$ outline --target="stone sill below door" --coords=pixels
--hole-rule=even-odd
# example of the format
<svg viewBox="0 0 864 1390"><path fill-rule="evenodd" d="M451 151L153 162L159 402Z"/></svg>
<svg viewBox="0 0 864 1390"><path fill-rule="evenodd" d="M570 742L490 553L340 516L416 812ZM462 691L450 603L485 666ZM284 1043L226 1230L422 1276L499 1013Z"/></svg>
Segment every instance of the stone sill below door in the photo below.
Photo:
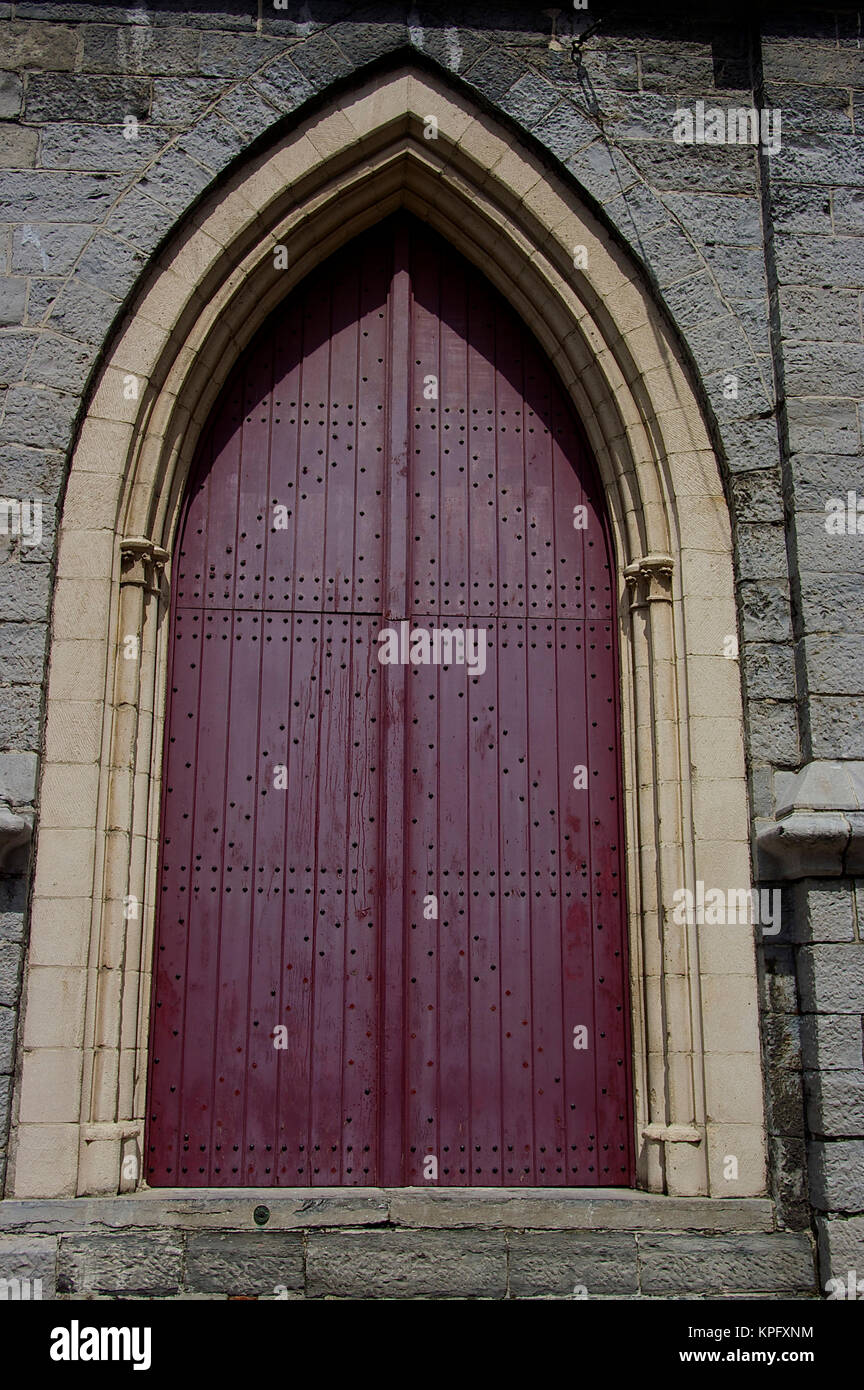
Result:
<svg viewBox="0 0 864 1390"><path fill-rule="evenodd" d="M297 1230L326 1227L482 1228L500 1229L698 1232L772 1232L778 1229L772 1200L765 1198L703 1198L673 1197L620 1189L509 1189L455 1188L439 1189L325 1188L198 1189L147 1189L125 1195L60 1199L11 1199L0 1202L0 1234L9 1235L25 1231L35 1234L93 1232L131 1228L249 1230ZM265 1206L269 1214L262 1225L255 1221L254 1211Z"/></svg>

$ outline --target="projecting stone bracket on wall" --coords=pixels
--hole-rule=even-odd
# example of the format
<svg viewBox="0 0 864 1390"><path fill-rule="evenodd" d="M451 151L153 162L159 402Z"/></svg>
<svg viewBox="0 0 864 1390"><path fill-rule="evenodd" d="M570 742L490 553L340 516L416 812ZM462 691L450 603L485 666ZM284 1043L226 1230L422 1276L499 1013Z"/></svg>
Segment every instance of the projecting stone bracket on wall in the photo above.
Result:
<svg viewBox="0 0 864 1390"><path fill-rule="evenodd" d="M38 760L35 753L2 753L0 757L0 872L16 872L24 869L34 824L34 803Z"/></svg>
<svg viewBox="0 0 864 1390"><path fill-rule="evenodd" d="M757 848L760 876L765 879L799 879L807 877L831 877L864 873L864 761L813 761L795 773L775 772L776 819L757 825Z"/></svg>

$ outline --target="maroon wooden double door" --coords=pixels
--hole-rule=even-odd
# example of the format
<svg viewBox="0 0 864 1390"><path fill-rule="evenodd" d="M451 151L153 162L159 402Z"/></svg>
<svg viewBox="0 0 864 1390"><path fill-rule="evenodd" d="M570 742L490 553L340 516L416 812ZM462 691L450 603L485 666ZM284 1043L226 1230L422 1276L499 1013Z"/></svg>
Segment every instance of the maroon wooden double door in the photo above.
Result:
<svg viewBox="0 0 864 1390"><path fill-rule="evenodd" d="M259 332L227 384L200 443L173 562L169 684L149 1078L146 1176L150 1185L628 1185L632 1179L630 1072L618 735L614 571L600 488L565 393L530 333L483 276L420 223L400 215L377 226L305 280Z"/></svg>

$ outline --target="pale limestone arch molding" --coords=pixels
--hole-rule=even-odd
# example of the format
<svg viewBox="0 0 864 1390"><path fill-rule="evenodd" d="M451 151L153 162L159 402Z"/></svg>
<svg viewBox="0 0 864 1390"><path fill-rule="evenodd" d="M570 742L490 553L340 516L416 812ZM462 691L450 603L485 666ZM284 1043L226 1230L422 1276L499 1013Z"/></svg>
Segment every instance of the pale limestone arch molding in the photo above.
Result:
<svg viewBox="0 0 864 1390"><path fill-rule="evenodd" d="M668 326L623 251L564 183L438 78L404 69L373 79L306 121L244 167L201 205L147 274L106 358L75 448L61 527L20 1086L17 1095L10 1189L19 1197L118 1192L135 1186L142 1144L160 787L170 553L195 443L229 371L267 314L309 270L351 238L399 206L424 218L485 272L524 317L556 366L580 413L605 485L620 571L620 620L636 1130L640 1186L680 1195L748 1196L764 1191L764 1134L752 927L676 927L668 912L675 887L703 882L744 887L751 881L738 669L722 657L723 634L736 631L729 520L716 462L696 398ZM290 270L275 271L273 247L286 245ZM438 139L422 135L430 111L438 116ZM739 1160L738 1180L723 1176L727 1154ZM588 250L587 269L573 269L576 245Z"/></svg>

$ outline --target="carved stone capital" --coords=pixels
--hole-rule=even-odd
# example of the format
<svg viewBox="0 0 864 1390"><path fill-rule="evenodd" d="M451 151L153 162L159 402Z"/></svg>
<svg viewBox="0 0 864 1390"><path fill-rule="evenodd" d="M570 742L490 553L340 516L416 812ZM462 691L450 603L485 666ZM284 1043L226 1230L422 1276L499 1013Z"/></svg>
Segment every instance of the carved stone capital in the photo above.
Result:
<svg viewBox="0 0 864 1390"><path fill-rule="evenodd" d="M626 566L624 576L630 591L630 605L633 609L655 602L672 602L672 578L674 567L673 556L653 552Z"/></svg>
<svg viewBox="0 0 864 1390"><path fill-rule="evenodd" d="M169 552L145 537L127 537L120 540L121 564L121 585L139 586L151 592L159 592L164 566L169 557Z"/></svg>

